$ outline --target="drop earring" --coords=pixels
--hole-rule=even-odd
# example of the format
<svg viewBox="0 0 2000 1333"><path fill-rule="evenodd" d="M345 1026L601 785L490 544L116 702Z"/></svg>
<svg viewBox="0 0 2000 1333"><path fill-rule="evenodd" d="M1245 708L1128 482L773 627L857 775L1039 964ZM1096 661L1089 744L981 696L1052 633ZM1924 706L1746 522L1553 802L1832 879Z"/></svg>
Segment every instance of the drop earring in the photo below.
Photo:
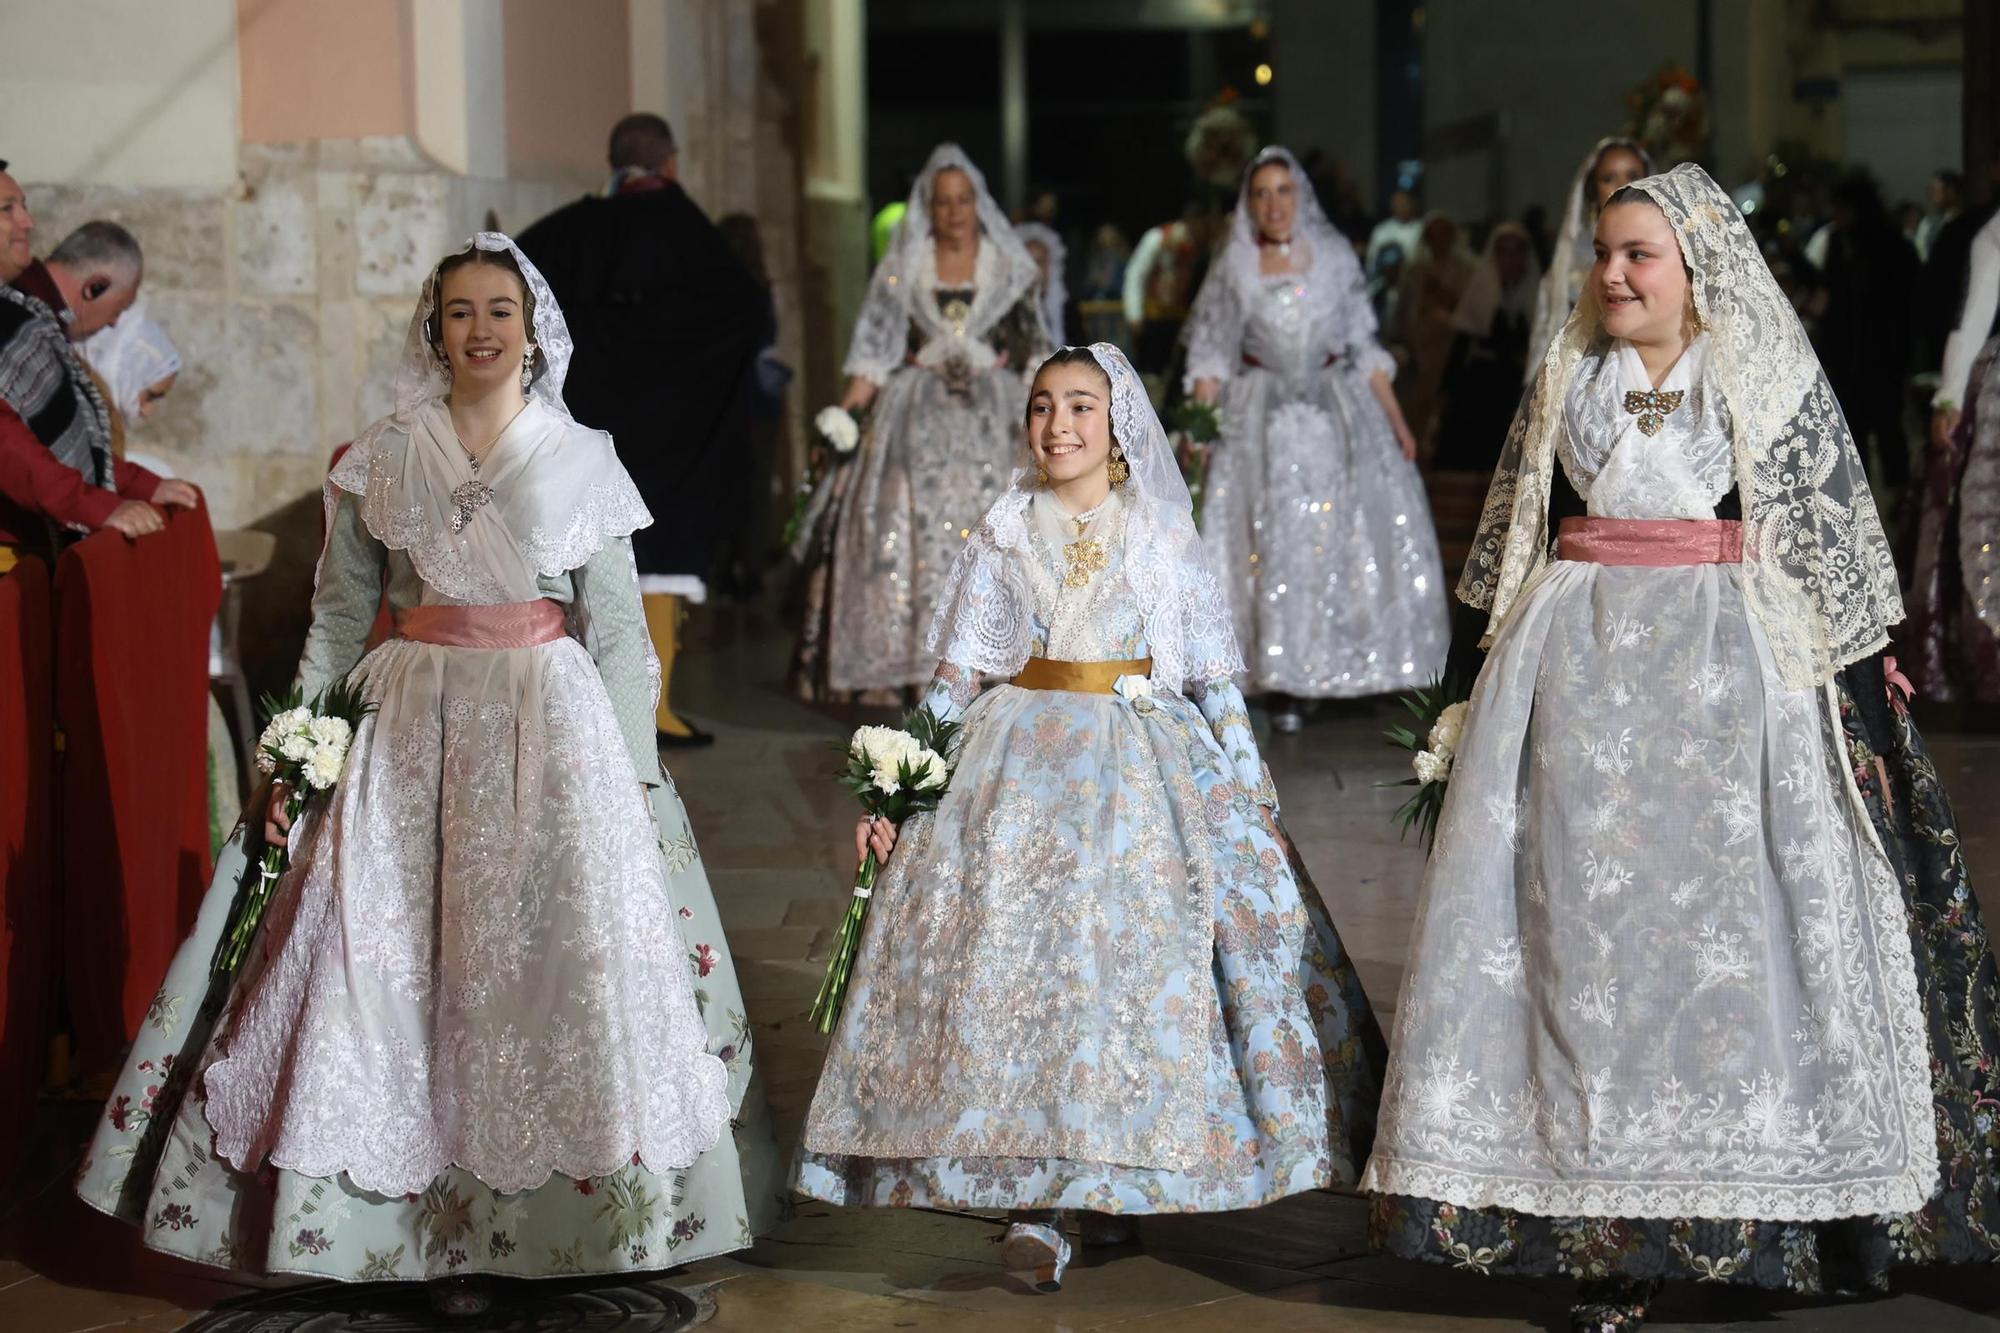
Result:
<svg viewBox="0 0 2000 1333"><path fill-rule="evenodd" d="M531 387L533 382L533 361L536 350L534 344L529 344L524 354L520 372L520 387L525 394Z"/></svg>
<svg viewBox="0 0 2000 1333"><path fill-rule="evenodd" d="M1130 469L1121 447L1113 445L1107 467L1107 474L1112 485L1117 486L1125 484L1130 478Z"/></svg>

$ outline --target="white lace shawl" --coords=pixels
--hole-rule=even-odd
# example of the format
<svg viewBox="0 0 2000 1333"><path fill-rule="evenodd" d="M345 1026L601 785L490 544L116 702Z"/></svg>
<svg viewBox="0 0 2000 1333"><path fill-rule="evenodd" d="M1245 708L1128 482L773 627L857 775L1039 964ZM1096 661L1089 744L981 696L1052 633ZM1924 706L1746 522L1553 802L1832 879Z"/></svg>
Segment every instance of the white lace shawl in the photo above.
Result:
<svg viewBox="0 0 2000 1333"><path fill-rule="evenodd" d="M1743 588L1746 602L1765 630L1780 680L1791 689L1817 688L1843 666L1879 651L1902 612L1895 568L1854 441L1792 305L1777 285L1734 202L1698 165L1686 164L1636 183L1667 216L1692 274L1695 308L1710 335L1710 370L1732 421L1735 478L1744 518ZM1549 505L1555 438L1562 425L1568 388L1599 333L1599 296L1587 289L1558 339L1547 350L1533 385L1510 430L1457 593L1464 602L1489 611L1489 633L1503 623L1524 588L1550 559Z"/></svg>
<svg viewBox="0 0 2000 1333"><path fill-rule="evenodd" d="M341 490L361 497L361 516L371 535L390 549L405 552L429 589L450 601L483 604L526 601L541 597L538 580L579 568L607 544L651 523L651 516L605 433L584 427L531 399L490 449L478 478L492 488L494 498L454 532L452 491L474 477L442 401L427 403L407 426L387 418L348 451L329 478L329 501Z"/></svg>
<svg viewBox="0 0 2000 1333"><path fill-rule="evenodd" d="M1368 297L1366 279L1350 244L1329 221L1306 174L1288 149L1267 146L1246 167L1228 239L1208 271L1189 315L1189 347L1183 384L1190 390L1199 379L1228 380L1240 371L1244 323L1261 298L1268 278L1261 271L1258 238L1248 201L1250 182L1260 168L1280 162L1291 172L1298 201L1291 241L1294 251L1304 250L1301 290L1313 328L1326 330L1326 352L1341 355L1366 374L1395 374L1395 361L1378 343L1378 324Z"/></svg>
<svg viewBox="0 0 2000 1333"><path fill-rule="evenodd" d="M453 489L475 478L445 406L450 380L437 363L423 329L437 308L437 270L427 279L409 327L397 374L395 410L365 430L327 479L328 532L339 491L362 497L362 517L372 536L391 549L404 551L433 593L451 601L486 604L539 598L537 580L579 567L605 545L651 523L651 516L605 433L582 426L569 414L560 394L575 347L559 306L542 275L512 241L501 233L481 232L460 248L510 252L520 268L533 301L533 340L539 351L539 371L522 410L495 441L477 479L492 488L493 498L455 531Z"/></svg>
<svg viewBox="0 0 2000 1333"><path fill-rule="evenodd" d="M1112 384L1111 429L1132 470L1122 492L1126 505L1124 578L1142 614L1155 687L1180 693L1187 684L1229 680L1244 668L1220 585L1205 558L1193 519L1191 501L1165 434L1136 371L1118 348L1101 342L1089 348ZM1013 675L1032 652L1038 608L1029 569L1030 504L1034 488L1024 467L960 551L947 578L929 636L928 645L943 661L979 675Z"/></svg>
<svg viewBox="0 0 2000 1333"><path fill-rule="evenodd" d="M983 338L1040 280L1040 270L986 186L982 173L956 144L944 143L934 149L913 187L905 213L885 255L872 274L842 373L881 384L904 360L912 322L930 342L974 341ZM945 319L938 308L935 248L931 220L931 197L937 175L948 168L963 172L974 186L980 229L971 308L961 331Z"/></svg>

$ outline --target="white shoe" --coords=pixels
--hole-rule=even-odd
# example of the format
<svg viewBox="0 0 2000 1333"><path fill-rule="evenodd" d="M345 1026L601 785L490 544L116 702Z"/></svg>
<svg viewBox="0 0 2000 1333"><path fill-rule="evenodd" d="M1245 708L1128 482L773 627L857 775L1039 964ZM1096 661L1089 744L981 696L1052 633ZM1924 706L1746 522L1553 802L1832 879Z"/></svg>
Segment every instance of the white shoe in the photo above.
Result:
<svg viewBox="0 0 2000 1333"><path fill-rule="evenodd" d="M1271 719L1273 730L1280 734L1296 734L1302 730L1304 719L1301 713L1291 708L1273 714Z"/></svg>
<svg viewBox="0 0 2000 1333"><path fill-rule="evenodd" d="M1068 1240L1057 1227L1034 1223L1016 1222L1009 1226L1002 1244L1001 1256L1003 1267L1012 1272L1032 1273L1037 1291L1049 1293L1060 1291L1062 1278L1072 1257L1072 1249Z"/></svg>

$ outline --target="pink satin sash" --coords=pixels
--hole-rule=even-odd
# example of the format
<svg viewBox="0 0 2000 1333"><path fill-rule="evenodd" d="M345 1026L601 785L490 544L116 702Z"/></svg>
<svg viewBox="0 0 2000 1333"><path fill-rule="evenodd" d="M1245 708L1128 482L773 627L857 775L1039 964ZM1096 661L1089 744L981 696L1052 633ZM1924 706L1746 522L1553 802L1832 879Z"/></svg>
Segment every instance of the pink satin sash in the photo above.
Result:
<svg viewBox="0 0 2000 1333"><path fill-rule="evenodd" d="M1557 546L1557 559L1620 566L1668 567L1715 563L1741 563L1743 549L1741 523L1735 520L1626 519L1569 517L1560 522Z"/></svg>
<svg viewBox="0 0 2000 1333"><path fill-rule="evenodd" d="M566 636L565 607L546 597L531 602L481 605L422 605L397 614L397 629L400 637L433 645L485 649L523 648L554 642Z"/></svg>

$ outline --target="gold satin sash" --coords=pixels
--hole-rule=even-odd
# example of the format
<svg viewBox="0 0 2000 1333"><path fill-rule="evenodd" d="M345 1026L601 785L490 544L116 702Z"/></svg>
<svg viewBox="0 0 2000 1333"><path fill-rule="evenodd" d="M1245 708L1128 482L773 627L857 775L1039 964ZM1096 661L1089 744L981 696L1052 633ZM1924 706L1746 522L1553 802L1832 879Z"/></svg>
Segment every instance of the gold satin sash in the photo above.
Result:
<svg viewBox="0 0 2000 1333"><path fill-rule="evenodd" d="M1022 689L1068 691L1105 694L1114 693L1115 681L1126 675L1149 676L1152 668L1152 658L1117 661L1073 662L1031 657L1020 672L1010 682Z"/></svg>

